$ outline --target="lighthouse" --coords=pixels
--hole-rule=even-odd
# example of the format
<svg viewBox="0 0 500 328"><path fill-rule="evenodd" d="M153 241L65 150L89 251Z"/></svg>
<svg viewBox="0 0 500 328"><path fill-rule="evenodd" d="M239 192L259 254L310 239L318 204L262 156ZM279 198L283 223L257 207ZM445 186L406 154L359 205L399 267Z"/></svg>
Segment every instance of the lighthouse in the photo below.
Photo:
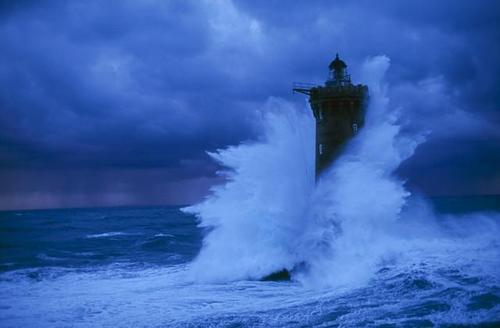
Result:
<svg viewBox="0 0 500 328"><path fill-rule="evenodd" d="M368 87L361 84L353 85L350 76L347 72L347 65L341 60L337 54L335 58L329 65L329 75L327 80L323 86L317 86L302 84L295 84L293 90L295 92L302 93L308 95L311 108L316 121L316 158L315 162L316 170L316 179L318 179L323 171L329 167L329 166L340 153L347 141L357 134L364 124L364 116L368 95Z"/></svg>
<svg viewBox="0 0 500 328"><path fill-rule="evenodd" d="M338 54L329 66L329 75L324 85L300 84L294 84L293 91L308 95L311 108L316 121L316 158L315 162L316 168L316 181L321 175L330 165L340 153L346 142L355 136L364 124L365 109L368 97L368 87L361 84L353 85L350 76L347 72L347 65L341 60ZM283 269L263 277L262 280L289 280L291 275L289 270ZM305 263L299 263L293 270L308 265Z"/></svg>

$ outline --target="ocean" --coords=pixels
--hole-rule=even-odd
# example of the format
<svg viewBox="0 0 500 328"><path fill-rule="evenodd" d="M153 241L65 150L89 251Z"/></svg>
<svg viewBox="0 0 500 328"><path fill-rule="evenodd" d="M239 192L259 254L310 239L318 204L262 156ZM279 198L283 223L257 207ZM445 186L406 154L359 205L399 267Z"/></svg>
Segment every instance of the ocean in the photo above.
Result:
<svg viewBox="0 0 500 328"><path fill-rule="evenodd" d="M472 326L491 327L500 325L500 294L499 237L486 242L472 252L468 245L455 245L445 253L413 254L413 261L387 261L379 266L368 282L359 286L318 287L305 285L297 281L267 282L252 280L241 280L221 282L196 282L190 277L189 266L201 249L205 229L197 227L197 219L192 215L182 212L179 207L145 207L141 208L116 208L12 211L0 212L0 292L0 326L5 327L243 327L287 326L292 327L353 327L366 326L389 327L468 327ZM467 214L480 208L491 216L500 210L500 196L432 198L433 205L443 214L452 213L457 220L467 220ZM477 243L471 243L470 247L478 247ZM444 241L433 241L439 245Z"/></svg>

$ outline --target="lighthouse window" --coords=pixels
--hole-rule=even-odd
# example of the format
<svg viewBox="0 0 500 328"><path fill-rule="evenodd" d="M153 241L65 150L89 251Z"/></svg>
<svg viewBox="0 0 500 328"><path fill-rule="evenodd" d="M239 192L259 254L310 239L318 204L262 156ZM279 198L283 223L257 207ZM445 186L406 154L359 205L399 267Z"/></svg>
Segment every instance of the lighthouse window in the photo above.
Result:
<svg viewBox="0 0 500 328"><path fill-rule="evenodd" d="M322 155L323 153L323 144L319 144L319 154Z"/></svg>
<svg viewBox="0 0 500 328"><path fill-rule="evenodd" d="M358 131L358 127L357 123L354 123L352 126L353 132L355 135Z"/></svg>

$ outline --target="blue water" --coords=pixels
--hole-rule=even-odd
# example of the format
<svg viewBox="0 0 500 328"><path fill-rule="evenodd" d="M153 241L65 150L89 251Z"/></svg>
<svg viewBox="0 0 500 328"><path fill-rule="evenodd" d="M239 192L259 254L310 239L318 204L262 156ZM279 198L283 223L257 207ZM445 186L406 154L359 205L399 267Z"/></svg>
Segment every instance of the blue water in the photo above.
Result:
<svg viewBox="0 0 500 328"><path fill-rule="evenodd" d="M287 326L294 327L349 327L366 326L389 327L460 327L500 325L500 293L499 238L489 240L483 244L475 242L469 245L436 239L437 246L446 245L446 254L415 251L410 260L389 259L382 263L368 282L355 286L316 288L297 282L267 282L244 280L213 283L193 280L189 273L189 265L201 249L203 236L206 232L196 226L196 217L184 213L176 206L147 208L81 209L0 212L0 293L0 326L5 327L161 327L179 326L198 327L214 326L247 327ZM486 203L490 205L485 216L494 217L500 209L500 197L462 198L457 208L457 199L434 199L434 205L442 213L453 213L455 220L467 220L467 213Z"/></svg>
<svg viewBox="0 0 500 328"><path fill-rule="evenodd" d="M177 264L187 262L195 256L201 246L201 231L196 228L194 217L181 213L177 207L173 208L164 208L128 208L92 209L74 209L4 212L0 212L1 228L0 233L1 257L0 270L5 271L29 268L52 267L69 267L82 269L99 267L115 264L137 268L156 265L161 266Z"/></svg>

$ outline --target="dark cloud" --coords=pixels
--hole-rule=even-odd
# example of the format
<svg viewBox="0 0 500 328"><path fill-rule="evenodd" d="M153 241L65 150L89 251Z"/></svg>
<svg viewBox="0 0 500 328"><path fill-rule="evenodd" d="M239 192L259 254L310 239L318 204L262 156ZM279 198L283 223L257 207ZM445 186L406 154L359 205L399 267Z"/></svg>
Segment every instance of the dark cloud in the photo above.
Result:
<svg viewBox="0 0 500 328"><path fill-rule="evenodd" d="M500 143L476 138L455 138L452 143L448 140L434 140L421 146L420 153L402 165L399 171L404 176L412 177L408 184L419 191L426 192L430 191L435 195L465 195L498 194L498 187L500 183L500 177L498 170L500 159Z"/></svg>
<svg viewBox="0 0 500 328"><path fill-rule="evenodd" d="M153 186L189 179L202 179L207 189L215 170L204 152L259 136L259 111L269 96L280 97L303 107L304 99L290 93L291 83L297 81L322 83L326 75L326 67L337 50L346 59L355 81L359 83L359 67L367 56L385 54L392 59L387 79L392 105L400 108L407 132L430 131L429 140L400 172L410 183L426 192L444 194L448 191L479 192L489 179L479 175L475 159L490 163L490 181L498 181L498 172L491 168L500 163L493 153L499 148L500 100L500 7L497 1L442 1L423 4L419 1L353 1L347 2L315 1L299 2L234 0L215 2L181 1L50 1L4 1L0 3L0 163L4 181L50 172L51 179L31 179L32 183L56 198L66 190L82 194L109 188L95 184L83 191L81 186L54 188L51 184L68 178L105 181L109 187L120 174L131 179L129 193L135 193L136 203L146 194L154 198L139 181L143 175L158 195L168 193ZM22 195L28 190L4 183L3 195ZM427 182L444 171L451 172L439 187ZM147 169L165 171L162 179L147 179ZM430 170L423 165L439 159L443 163ZM500 187L491 184L482 191L500 192ZM466 153L469 163L455 161ZM185 188L185 199L193 199L192 194ZM460 188L455 186L458 175L462 177ZM82 204L92 204L95 200L85 198ZM117 175L98 173L111 170ZM433 151L439 147L444 154Z"/></svg>
<svg viewBox="0 0 500 328"><path fill-rule="evenodd" d="M33 6L28 12L16 11L3 22L0 36L5 50L1 55L2 66L0 103L1 107L4 166L63 165L127 165L131 166L174 165L183 157L198 156L206 147L213 148L224 143L234 143L249 134L249 126L243 122L247 114L238 112L238 106L224 115L214 115L219 109L232 107L234 99L221 99L220 90L227 82L222 73L204 57L210 37L207 33L207 19L198 8L174 2L165 5L158 3L150 7L131 2L109 2L105 4L84 1L65 3L49 7ZM31 156L38 150L41 156Z"/></svg>

